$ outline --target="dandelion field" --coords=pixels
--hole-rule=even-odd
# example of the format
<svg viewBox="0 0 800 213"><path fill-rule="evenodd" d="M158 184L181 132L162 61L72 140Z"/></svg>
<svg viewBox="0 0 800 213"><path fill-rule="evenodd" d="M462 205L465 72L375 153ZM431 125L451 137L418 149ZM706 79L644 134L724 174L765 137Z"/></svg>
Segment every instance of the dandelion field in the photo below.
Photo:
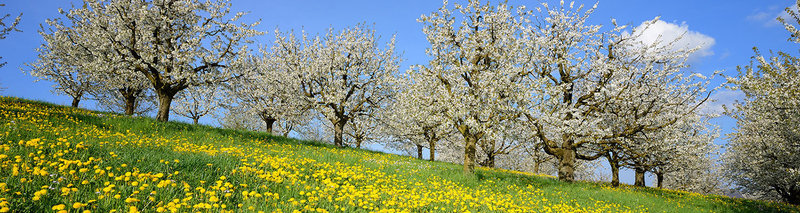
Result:
<svg viewBox="0 0 800 213"><path fill-rule="evenodd" d="M353 149L344 149L318 143L273 136L261 133L229 130L178 123L160 123L148 118L133 118L110 113L89 111L8 97L0 97L0 212L315 212L754 212L800 212L800 208L786 204L627 186L615 189L604 183L562 183L551 177L494 169L481 168L473 175L462 175L460 165L422 161L410 157Z"/></svg>

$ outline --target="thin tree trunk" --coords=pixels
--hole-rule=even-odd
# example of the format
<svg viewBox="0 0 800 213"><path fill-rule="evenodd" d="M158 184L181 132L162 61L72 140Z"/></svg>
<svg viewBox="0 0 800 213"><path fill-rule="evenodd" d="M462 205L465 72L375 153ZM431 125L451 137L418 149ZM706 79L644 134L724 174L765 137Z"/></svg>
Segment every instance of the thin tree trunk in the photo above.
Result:
<svg viewBox="0 0 800 213"><path fill-rule="evenodd" d="M356 144L356 148L360 149L363 142L363 138L361 137L357 137L356 139L355 137Z"/></svg>
<svg viewBox="0 0 800 213"><path fill-rule="evenodd" d="M463 164L464 168L464 173L466 173L470 174L474 172L475 165L476 149L477 140L478 140L477 136L473 134L472 134L465 136L465 145L464 160Z"/></svg>
<svg viewBox="0 0 800 213"><path fill-rule="evenodd" d="M198 124L199 118L200 117L194 117L192 118L193 120L193 124L196 125Z"/></svg>
<svg viewBox="0 0 800 213"><path fill-rule="evenodd" d="M645 179L645 170L641 168L636 168L635 171L635 181L634 185L637 186L645 187L646 186Z"/></svg>
<svg viewBox="0 0 800 213"><path fill-rule="evenodd" d="M429 161L435 161L435 146L436 144L435 140L430 140L429 143Z"/></svg>
<svg viewBox="0 0 800 213"><path fill-rule="evenodd" d="M663 173L659 172L660 173L656 173L657 182L657 186L658 188L662 188L663 179L664 179Z"/></svg>
<svg viewBox="0 0 800 213"><path fill-rule="evenodd" d="M537 161L535 162L534 163L534 168L533 173L535 174L539 174L540 166L541 163Z"/></svg>
<svg viewBox="0 0 800 213"><path fill-rule="evenodd" d="M125 115L133 115L135 112L136 103L137 99L137 94L142 91L140 90L126 89L119 89L119 91L123 98L125 103L125 106L124 111Z"/></svg>
<svg viewBox="0 0 800 213"><path fill-rule="evenodd" d="M167 91L159 91L161 92L157 92L157 93L159 100L159 107L156 118L158 121L165 122L169 121L170 107L172 101L174 97L175 93L165 92Z"/></svg>
<svg viewBox="0 0 800 213"><path fill-rule="evenodd" d="M417 153L417 158L419 159L423 159L423 147L424 146L416 144L418 145L416 145Z"/></svg>
<svg viewBox="0 0 800 213"><path fill-rule="evenodd" d="M614 160L610 160L609 158L609 162L611 169L612 174L612 178L611 185L614 187L618 187L620 183L619 177L619 173L620 167L618 162Z"/></svg>
<svg viewBox="0 0 800 213"><path fill-rule="evenodd" d="M575 164L576 160L576 155L575 150L565 148L560 151L560 156L557 156L559 160L558 176L560 181L570 182L574 181Z"/></svg>
<svg viewBox="0 0 800 213"><path fill-rule="evenodd" d="M81 97L73 97L71 105L71 107L76 108L78 108L79 102L81 101Z"/></svg>

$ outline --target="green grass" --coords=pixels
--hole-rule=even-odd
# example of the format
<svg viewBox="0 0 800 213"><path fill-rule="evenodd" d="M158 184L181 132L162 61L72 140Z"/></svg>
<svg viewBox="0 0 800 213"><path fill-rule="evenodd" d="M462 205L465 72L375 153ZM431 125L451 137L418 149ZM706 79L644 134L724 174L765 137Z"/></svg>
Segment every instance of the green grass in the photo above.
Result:
<svg viewBox="0 0 800 213"><path fill-rule="evenodd" d="M112 113L86 111L35 101L6 97L1 97L0 105L0 209L21 212L56 212L63 203L63 210L78 212L86 210L97 212L139 210L143 211L212 212L228 211L265 212L448 212L675 212L800 212L800 208L787 204L628 186L613 188L607 184L586 182L564 183L553 178L503 170L481 168L471 175L462 174L460 165L423 161L409 157L348 148L339 148L319 142L297 140L255 132L230 130L174 122L160 123L148 118L134 118Z"/></svg>

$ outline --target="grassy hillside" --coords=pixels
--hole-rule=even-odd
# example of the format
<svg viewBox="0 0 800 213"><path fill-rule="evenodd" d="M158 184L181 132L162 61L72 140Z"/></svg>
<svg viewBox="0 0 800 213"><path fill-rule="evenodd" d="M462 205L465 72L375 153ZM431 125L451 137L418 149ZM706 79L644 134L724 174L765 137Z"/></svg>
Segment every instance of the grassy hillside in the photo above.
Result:
<svg viewBox="0 0 800 213"><path fill-rule="evenodd" d="M0 97L0 212L82 212L87 210L97 212L119 211L200 212L240 211L249 212L552 212L800 212L800 207L783 204L695 194L683 192L631 187L612 188L605 184L591 183L562 183L552 178L502 170L481 168L473 175L462 175L460 166L446 163L421 161L410 157L328 146L323 144L272 136L263 133L236 131L177 123L159 123L147 118L132 118L109 113L87 111L20 99Z"/></svg>

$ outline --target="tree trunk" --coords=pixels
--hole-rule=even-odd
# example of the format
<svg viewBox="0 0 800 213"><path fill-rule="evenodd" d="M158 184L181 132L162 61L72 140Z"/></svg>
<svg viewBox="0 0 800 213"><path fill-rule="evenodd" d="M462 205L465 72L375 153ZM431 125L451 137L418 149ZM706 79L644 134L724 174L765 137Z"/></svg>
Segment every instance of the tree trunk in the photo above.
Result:
<svg viewBox="0 0 800 213"><path fill-rule="evenodd" d="M657 183L657 188L662 188L663 179L664 179L663 173L659 172L660 173L656 173Z"/></svg>
<svg viewBox="0 0 800 213"><path fill-rule="evenodd" d="M195 117L191 118L193 119L193 124L196 125L198 124L199 117Z"/></svg>
<svg viewBox="0 0 800 213"><path fill-rule="evenodd" d="M612 160L610 159L608 160L610 165L612 174L612 178L611 185L614 187L618 187L620 183L619 178L619 172L620 168L619 164L616 160Z"/></svg>
<svg viewBox="0 0 800 213"><path fill-rule="evenodd" d="M492 154L488 154L490 155L487 155L487 158L484 166L492 168L496 167L495 166L495 161L496 155Z"/></svg>
<svg viewBox="0 0 800 213"><path fill-rule="evenodd" d="M343 129L346 123L340 119L339 121L335 122L333 122L334 128L334 144L339 147L343 147L344 146L343 141Z"/></svg>
<svg viewBox="0 0 800 213"><path fill-rule="evenodd" d="M541 163L537 161L535 162L534 163L534 168L533 173L535 174L539 174L540 166Z"/></svg>
<svg viewBox="0 0 800 213"><path fill-rule="evenodd" d="M142 91L140 90L124 89L119 89L119 91L122 96L124 100L125 106L124 111L125 115L133 115L135 112L137 98L137 94Z"/></svg>
<svg viewBox="0 0 800 213"><path fill-rule="evenodd" d="M363 138L361 137L356 137L355 140L356 144L356 148L360 149L363 142Z"/></svg>
<svg viewBox="0 0 800 213"><path fill-rule="evenodd" d="M173 93L165 91L159 91L157 93L159 100L159 107L156 118L158 121L165 122L169 121L170 107L172 101L174 97L175 93Z"/></svg>
<svg viewBox="0 0 800 213"><path fill-rule="evenodd" d="M559 160L558 176L560 181L570 182L574 181L574 177L576 157L576 151L571 149L562 149L560 153Z"/></svg>
<svg viewBox="0 0 800 213"><path fill-rule="evenodd" d="M125 112L124 110L125 115L133 115L135 111L135 99L137 98L133 97L135 98L131 99L126 98L125 101Z"/></svg>
<svg viewBox="0 0 800 213"><path fill-rule="evenodd" d="M429 161L435 161L435 148L436 142L434 140L430 140L432 141L429 141Z"/></svg>
<svg viewBox="0 0 800 213"><path fill-rule="evenodd" d="M275 123L277 119L270 118L267 118L263 119L266 125L266 129L267 133L272 134L273 134L273 130L274 124Z"/></svg>
<svg viewBox="0 0 800 213"><path fill-rule="evenodd" d="M645 170L641 168L636 168L635 171L635 181L634 185L637 186L645 187L646 186L645 179Z"/></svg>
<svg viewBox="0 0 800 213"><path fill-rule="evenodd" d="M418 145L416 145L417 153L417 158L419 159L423 159L423 147L424 146L416 144Z"/></svg>
<svg viewBox="0 0 800 213"><path fill-rule="evenodd" d="M470 174L474 172L475 165L476 149L477 140L478 140L477 136L473 134L469 135L466 135L464 139L465 139L465 143L464 160L463 164L464 168L464 173L466 173Z"/></svg>
<svg viewBox="0 0 800 213"><path fill-rule="evenodd" d="M76 108L78 108L79 103L81 100L81 98L79 97L73 97L71 105L71 107Z"/></svg>

